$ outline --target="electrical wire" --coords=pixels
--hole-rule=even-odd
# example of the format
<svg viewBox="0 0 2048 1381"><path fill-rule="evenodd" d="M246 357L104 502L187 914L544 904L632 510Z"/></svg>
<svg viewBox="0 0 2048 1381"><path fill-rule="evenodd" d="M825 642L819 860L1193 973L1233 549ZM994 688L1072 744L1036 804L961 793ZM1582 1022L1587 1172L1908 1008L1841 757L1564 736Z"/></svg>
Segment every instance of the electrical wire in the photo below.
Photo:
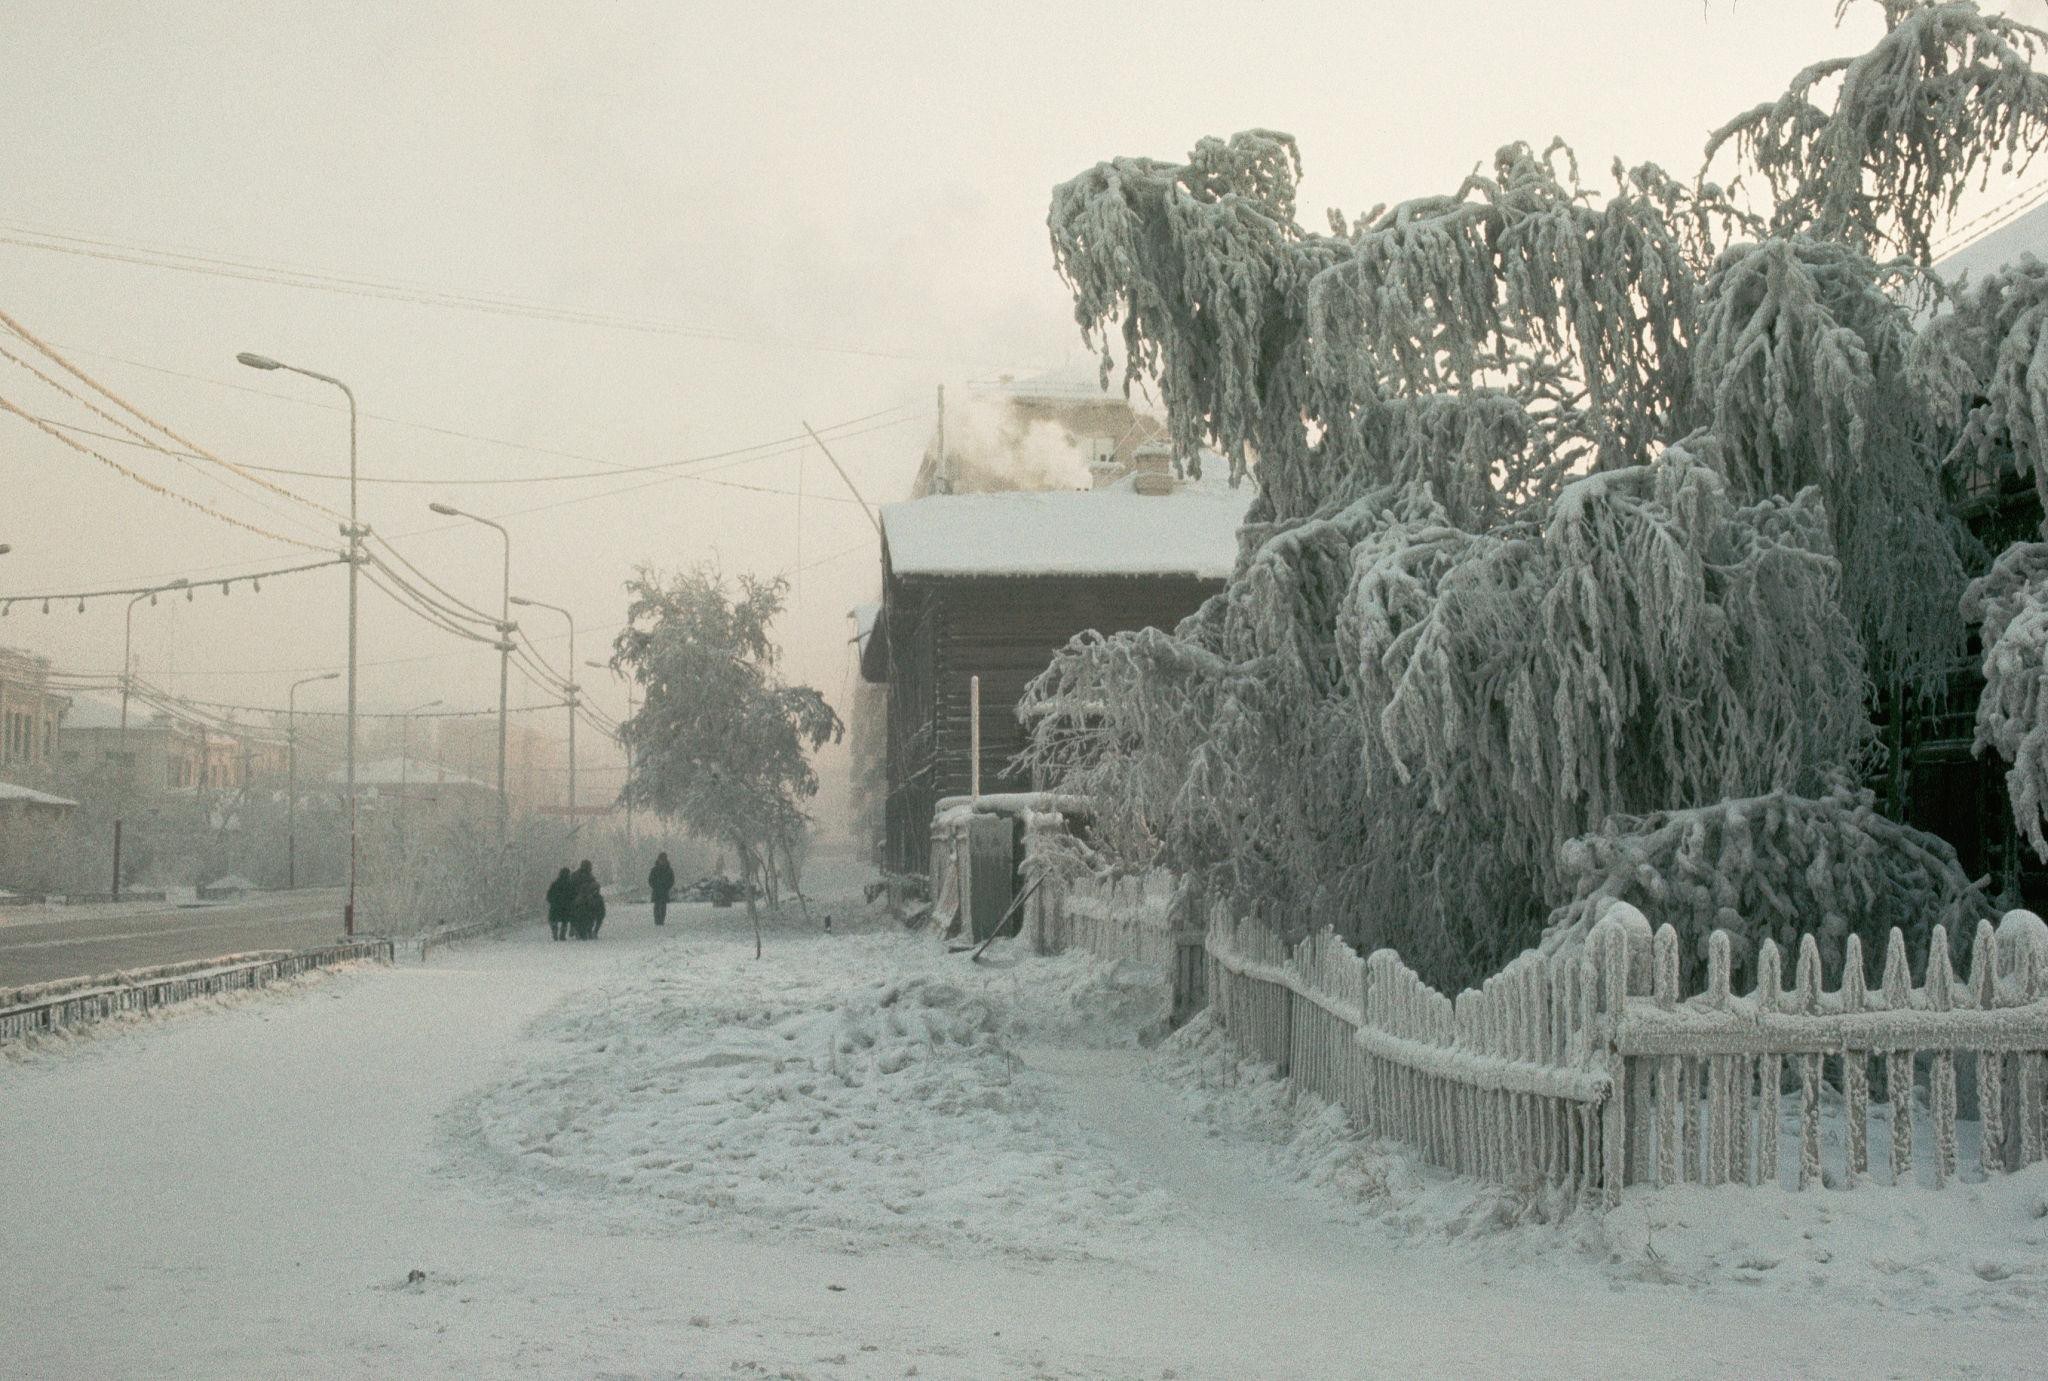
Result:
<svg viewBox="0 0 2048 1381"><path fill-rule="evenodd" d="M175 460L189 468L195 468L188 463L205 459L193 452L174 452L70 388L29 361L0 346L0 357L10 361L49 387L128 434L122 437L81 428L71 428L57 419L42 417L34 419L67 430L77 430L99 438L151 450ZM244 494L238 494L286 521L303 525L303 520L296 514L283 513L272 503Z"/></svg>
<svg viewBox="0 0 2048 1381"><path fill-rule="evenodd" d="M0 410L15 415L70 448L95 460L157 494L183 504L203 514L266 539L310 551L325 550L318 545L280 534L228 514L161 484L77 441L25 411L5 397L0 397Z"/></svg>
<svg viewBox="0 0 2048 1381"><path fill-rule="evenodd" d="M627 475L679 470L683 467L739 457L741 463L802 454L810 445L781 440L646 465L619 465L606 470L521 476L439 477L358 476L359 484L437 487L518 485L584 481ZM41 420L70 432L123 444L147 447L181 460L204 459L196 454L169 450L154 442L118 436L44 416ZM242 468L266 473L347 482L350 476L342 472L305 470L243 463ZM675 477L757 492L796 496L796 491L713 479L683 472ZM846 497L808 493L805 497L845 503L858 502ZM888 409L868 416L877 418L897 409ZM915 421L920 417L906 417L901 421ZM838 424L843 427L865 418Z"/></svg>
<svg viewBox="0 0 2048 1381"><path fill-rule="evenodd" d="M125 400L79 368L1 309L0 324L77 379L150 427L196 454L197 458L222 468L276 494L312 508L331 518L339 520L344 516L335 509L308 499L221 458L176 432Z"/></svg>
<svg viewBox="0 0 2048 1381"><path fill-rule="evenodd" d="M359 417L440 435L603 467L597 474L632 472L680 466L743 455L752 451L772 451L775 455L797 453L803 437L795 436L668 462L656 462L645 465L624 465L584 453L496 437L361 409ZM152 372L300 406L339 412L346 406L311 397L261 388L81 347L71 347L75 351ZM522 479L463 480L454 478L415 480L400 476L358 475L358 482L382 484L411 483L433 484L522 483ZM282 467L249 465L266 473L340 481L348 478L343 472L290 469ZM917 404L904 404L819 429L829 436L840 428L898 411L913 409L926 418L934 414ZM537 478L549 481L577 476L542 476Z"/></svg>
<svg viewBox="0 0 2048 1381"><path fill-rule="evenodd" d="M637 493L654 487L703 477L687 474L665 475L655 479L487 515L497 520L556 510L585 503ZM923 418L916 416L878 424L835 436L834 440L844 440L888 430ZM402 538L450 530L459 524L448 523L409 530L396 535ZM786 495L794 491L768 491ZM785 454L797 454L797 449L793 448ZM827 497L812 494L813 499ZM752 459L767 459L772 457L763 456Z"/></svg>
<svg viewBox="0 0 2048 1381"><path fill-rule="evenodd" d="M297 269L217 254L198 254L42 228L12 221L0 222L0 244L146 267L348 295L560 323L726 343L906 361L960 363L944 356L787 338L693 326L663 319L512 297L467 293L318 270Z"/></svg>
<svg viewBox="0 0 2048 1381"><path fill-rule="evenodd" d="M137 587L60 592L25 593L0 597L0 616L4 616L13 604L36 601L49 602L81 602L107 598L173 592L178 589L196 590L200 585L189 583L184 586L167 586L161 583ZM348 564L346 557L338 556L330 559L242 574L202 583L226 586L245 581L252 583L260 594L260 581L341 565Z"/></svg>

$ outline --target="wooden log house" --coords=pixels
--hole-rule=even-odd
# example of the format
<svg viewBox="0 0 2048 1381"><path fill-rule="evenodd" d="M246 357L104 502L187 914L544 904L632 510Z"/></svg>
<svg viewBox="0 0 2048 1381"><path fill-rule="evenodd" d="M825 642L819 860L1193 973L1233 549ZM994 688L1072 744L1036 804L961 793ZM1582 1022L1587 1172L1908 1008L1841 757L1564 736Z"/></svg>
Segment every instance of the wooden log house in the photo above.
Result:
<svg viewBox="0 0 2048 1381"><path fill-rule="evenodd" d="M1237 554L1237 531L1252 493L1212 478L1199 482L1175 481L1165 473L1163 450L1156 461L1093 490L932 495L882 507L883 606L861 645L862 678L888 686L884 868L899 874L928 874L931 818L940 798L969 794L972 782L970 678L981 678L980 786L985 794L1033 789L1010 765L1026 739L1015 708L1027 684L1074 635L1091 629L1107 633L1150 626L1170 628L1223 588Z"/></svg>

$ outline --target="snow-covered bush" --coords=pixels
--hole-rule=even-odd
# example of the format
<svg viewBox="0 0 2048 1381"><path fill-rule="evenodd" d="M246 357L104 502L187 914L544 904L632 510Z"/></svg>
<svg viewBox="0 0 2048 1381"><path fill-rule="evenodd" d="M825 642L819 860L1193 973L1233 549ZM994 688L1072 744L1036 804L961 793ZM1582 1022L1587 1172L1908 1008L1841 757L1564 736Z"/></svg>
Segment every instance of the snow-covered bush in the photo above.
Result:
<svg viewBox="0 0 2048 1381"><path fill-rule="evenodd" d="M1731 935L1737 991L1752 983L1754 956L1766 938L1793 954L1806 933L1818 938L1823 973L1839 975L1847 936L1859 935L1866 964L1877 964L1893 927L1905 932L1907 954L1924 961L1933 925L1944 925L1953 941L1966 942L1977 921L1992 914L1989 900L1966 877L1948 843L1878 815L1871 792L1837 785L1815 798L1777 792L1638 817L1614 817L1592 833L1570 840L1560 850L1561 873L1571 888L1571 900L1553 911L1543 945L1548 950L1584 937L1613 900L1623 901L1679 932L1683 991L1696 991L1706 964L1708 937L1717 928ZM1874 987L1880 975L1873 970L1864 976Z"/></svg>

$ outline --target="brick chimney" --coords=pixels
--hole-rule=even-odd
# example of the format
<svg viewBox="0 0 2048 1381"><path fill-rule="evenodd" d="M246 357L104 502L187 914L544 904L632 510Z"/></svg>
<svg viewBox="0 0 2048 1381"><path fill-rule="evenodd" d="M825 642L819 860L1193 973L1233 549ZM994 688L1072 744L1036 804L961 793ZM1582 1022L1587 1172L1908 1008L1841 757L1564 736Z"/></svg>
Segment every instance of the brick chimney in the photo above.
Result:
<svg viewBox="0 0 2048 1381"><path fill-rule="evenodd" d="M1143 495L1158 496L1170 494L1175 486L1172 465L1172 448L1164 441L1148 441L1137 448L1134 454L1134 470L1133 487L1136 493Z"/></svg>

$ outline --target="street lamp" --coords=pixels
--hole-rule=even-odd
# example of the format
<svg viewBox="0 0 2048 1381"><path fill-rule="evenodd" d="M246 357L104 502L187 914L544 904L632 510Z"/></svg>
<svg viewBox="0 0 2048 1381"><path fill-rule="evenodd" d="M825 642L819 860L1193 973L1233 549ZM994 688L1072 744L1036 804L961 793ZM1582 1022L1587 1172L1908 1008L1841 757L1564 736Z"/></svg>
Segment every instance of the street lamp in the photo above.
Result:
<svg viewBox="0 0 2048 1381"><path fill-rule="evenodd" d="M591 660L584 664L590 668L610 672L625 679L627 719L632 719L634 711L633 700L634 683L630 675L601 661ZM629 849L633 842L633 814L630 791L624 793L626 801L626 841ZM629 789L633 774L634 756L631 741L624 738L623 731L620 736L625 750L627 761L627 775Z"/></svg>
<svg viewBox="0 0 2048 1381"><path fill-rule="evenodd" d="M404 712L401 716L401 773L399 807L400 835L404 835L404 825L409 799L409 730L411 717L420 712L443 704L442 699L436 698Z"/></svg>
<svg viewBox="0 0 2048 1381"><path fill-rule="evenodd" d="M568 710L568 812L571 819L570 829L573 836L580 827L580 818L577 813L577 783L576 728L579 686L573 679L573 670L565 688ZM575 664L575 625L573 615L568 609L542 601L514 596L510 602L515 605L548 609L563 615L568 622L569 632L568 662L572 668Z"/></svg>
<svg viewBox="0 0 2048 1381"><path fill-rule="evenodd" d="M350 833L347 899L344 908L344 933L354 935L358 845L356 788L358 595L359 568L362 560L361 541L364 531L358 520L357 443L358 425L356 400L351 388L336 378L249 352L237 354L239 363L258 370L284 370L333 385L342 391L347 400L349 415L349 518L343 533L348 542L347 558L349 562L345 777Z"/></svg>
<svg viewBox="0 0 2048 1381"><path fill-rule="evenodd" d="M501 618L498 624L501 671L497 782L498 798L498 840L501 850L507 841L509 819L509 798L507 792L508 705L509 699L509 660L514 647L511 637L517 626L510 620L510 533L499 523L440 502L430 502L428 506L432 512L445 516L464 518L495 529L504 541L504 559Z"/></svg>
<svg viewBox="0 0 2048 1381"><path fill-rule="evenodd" d="M124 645L117 755L121 780L121 787L114 828L111 895L117 902L120 897L122 879L121 866L125 809L132 786L132 774L127 743L127 724L132 681L132 614L137 603L146 598L154 604L159 593L188 587L189 580L181 577L164 585L139 592L128 601L124 614Z"/></svg>
<svg viewBox="0 0 2048 1381"><path fill-rule="evenodd" d="M295 699L297 689L304 684L340 679L341 672L329 672L306 677L292 683L288 691L288 821L287 844L287 890L296 888L296 842L295 827L297 791L296 754Z"/></svg>

